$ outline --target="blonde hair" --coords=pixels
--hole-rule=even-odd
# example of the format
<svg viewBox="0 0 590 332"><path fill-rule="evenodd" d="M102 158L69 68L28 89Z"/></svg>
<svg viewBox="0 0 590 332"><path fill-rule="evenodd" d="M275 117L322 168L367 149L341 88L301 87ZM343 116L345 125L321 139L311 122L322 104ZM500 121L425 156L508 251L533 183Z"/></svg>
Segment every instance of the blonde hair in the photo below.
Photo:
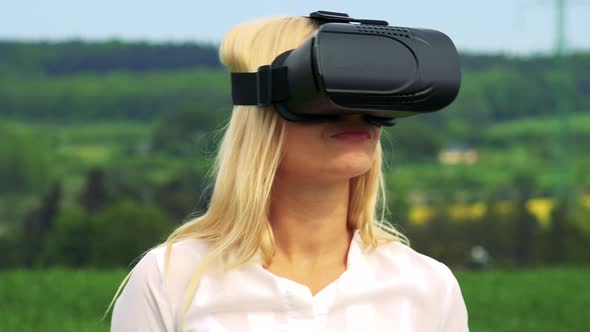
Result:
<svg viewBox="0 0 590 332"><path fill-rule="evenodd" d="M221 142L213 168L215 180L209 207L205 213L188 221L173 232L162 245L166 246L165 272L167 276L172 244L184 239L194 238L204 241L208 248L193 276L185 293L182 316L182 324L194 296L200 279L205 270L214 264L224 271L246 264L256 255L260 254L265 264L271 261L274 252L275 242L269 220L271 190L275 174L281 158L281 149L285 135L285 121L280 118L272 107L234 106L232 115ZM302 17L276 17L238 25L228 32L220 47L220 58L231 72L254 72L260 66L270 64L278 54L298 47L317 29L317 25L310 19ZM380 141L377 146L373 165L368 172L350 180L349 224L350 229L358 229L360 237L365 245L376 248L381 241L399 241L409 245L409 240L392 226L384 222L385 204L385 193L382 169L382 149ZM117 291L111 303L111 307L130 275L128 274ZM375 216L380 209L380 220L375 220Z"/></svg>

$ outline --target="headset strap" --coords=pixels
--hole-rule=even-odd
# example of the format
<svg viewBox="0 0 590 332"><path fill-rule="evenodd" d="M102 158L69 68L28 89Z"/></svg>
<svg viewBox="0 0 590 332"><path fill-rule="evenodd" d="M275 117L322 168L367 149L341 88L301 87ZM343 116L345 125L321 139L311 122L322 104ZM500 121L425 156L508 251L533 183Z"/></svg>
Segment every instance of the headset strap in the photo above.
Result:
<svg viewBox="0 0 590 332"><path fill-rule="evenodd" d="M383 20L363 19L356 19L349 16L348 14L344 13L325 11L317 11L309 14L308 18L314 19L316 21L320 24L331 23L350 23L354 22L362 24L379 25L383 25L387 26L388 22Z"/></svg>
<svg viewBox="0 0 590 332"><path fill-rule="evenodd" d="M288 100L289 95L287 71L287 67L272 68L268 65L259 67L258 72L244 73L231 72L232 98L234 105L250 105L267 106L277 102Z"/></svg>

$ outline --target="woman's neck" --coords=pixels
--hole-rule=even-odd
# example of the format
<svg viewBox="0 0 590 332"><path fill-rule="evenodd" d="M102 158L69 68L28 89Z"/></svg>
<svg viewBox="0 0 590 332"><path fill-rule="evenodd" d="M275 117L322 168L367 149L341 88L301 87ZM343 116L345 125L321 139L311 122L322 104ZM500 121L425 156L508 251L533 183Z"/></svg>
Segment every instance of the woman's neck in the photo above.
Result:
<svg viewBox="0 0 590 332"><path fill-rule="evenodd" d="M315 181L290 180L284 178L276 178L273 186L270 219L276 243L277 250L273 261L278 260L285 264L311 270L318 266L327 266L346 265L346 259L349 246L353 233L348 227L349 181L322 183Z"/></svg>

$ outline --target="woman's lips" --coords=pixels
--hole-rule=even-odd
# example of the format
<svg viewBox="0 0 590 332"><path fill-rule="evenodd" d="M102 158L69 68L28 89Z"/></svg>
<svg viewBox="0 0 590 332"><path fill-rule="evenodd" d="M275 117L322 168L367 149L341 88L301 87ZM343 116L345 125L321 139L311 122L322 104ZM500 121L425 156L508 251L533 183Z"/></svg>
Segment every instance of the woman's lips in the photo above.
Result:
<svg viewBox="0 0 590 332"><path fill-rule="evenodd" d="M340 134L333 136L332 137L336 139L350 141L361 141L370 139L369 135L367 134L360 134L348 133L346 134Z"/></svg>
<svg viewBox="0 0 590 332"><path fill-rule="evenodd" d="M371 135L369 130L363 127L351 127L339 131L335 134L330 137L341 140L352 141L359 141L366 140L370 139Z"/></svg>

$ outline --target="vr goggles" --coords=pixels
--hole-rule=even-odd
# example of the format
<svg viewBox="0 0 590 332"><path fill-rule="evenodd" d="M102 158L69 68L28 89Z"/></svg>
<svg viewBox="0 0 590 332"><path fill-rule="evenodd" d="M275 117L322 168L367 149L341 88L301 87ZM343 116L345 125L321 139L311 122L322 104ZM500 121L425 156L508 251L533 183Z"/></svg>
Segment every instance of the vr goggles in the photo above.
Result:
<svg viewBox="0 0 590 332"><path fill-rule="evenodd" d="M334 121L344 114L362 114L365 121L378 125L389 126L394 125L397 118L441 110L455 99L459 91L461 74L457 50L448 36L435 30L389 26L387 21L350 18L346 13L316 11L308 16L319 24L318 30L299 47L278 55L271 64L259 67L257 72L247 73L231 72L232 98L234 105L252 105L265 106L274 105L276 110L285 120L299 122L315 122Z"/></svg>

